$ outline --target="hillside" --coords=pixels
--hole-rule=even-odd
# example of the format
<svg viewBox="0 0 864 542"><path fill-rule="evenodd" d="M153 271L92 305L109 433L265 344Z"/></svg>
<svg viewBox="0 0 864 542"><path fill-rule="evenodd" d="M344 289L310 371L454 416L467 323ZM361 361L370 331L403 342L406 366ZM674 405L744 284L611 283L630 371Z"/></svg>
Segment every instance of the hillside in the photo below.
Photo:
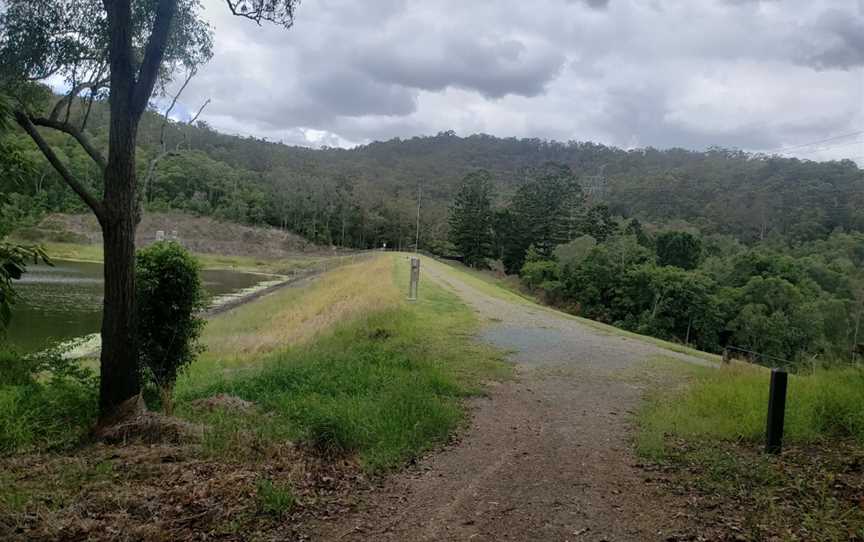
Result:
<svg viewBox="0 0 864 542"><path fill-rule="evenodd" d="M168 236L175 231L187 248L196 253L276 259L294 256L300 253L309 254L321 253L324 249L310 243L298 235L267 227L254 227L218 220L208 217L197 217L178 212L145 213L136 235L136 244L142 246L155 240L158 231L163 231ZM52 214L47 216L36 225L18 231L15 236L30 241L87 244L101 244L101 231L94 216L87 214Z"/></svg>
<svg viewBox="0 0 864 542"><path fill-rule="evenodd" d="M373 143L353 149L306 149L262 140L221 134L201 122L194 126L170 123L161 144L162 118L150 112L141 124L139 168L143 180L154 157L160 157L151 182L143 187L148 211L182 210L245 224L268 224L295 232L316 243L367 248L385 243L398 248L413 245L418 191L422 186L422 247L433 250L446 250L447 211L460 179L467 173L482 167L493 173L497 205L503 205L532 169L552 160L570 166L589 196L589 204L606 203L615 216L637 217L646 224L692 226L706 233L728 234L746 243L775 237L793 243L823 239L833 230L864 231L864 172L851 161L819 163L719 149L700 152L677 149L639 149L627 151L588 142L557 143L532 139L499 138L480 134L462 138L449 131L433 136ZM3 152L19 157L23 163L0 179L2 192L11 198L4 209L5 216L85 210L23 134L17 132L2 139ZM48 131L45 136L63 150L71 169L95 187L99 185L84 153L64 136ZM86 131L98 146L106 146L107 109L97 103L90 115Z"/></svg>

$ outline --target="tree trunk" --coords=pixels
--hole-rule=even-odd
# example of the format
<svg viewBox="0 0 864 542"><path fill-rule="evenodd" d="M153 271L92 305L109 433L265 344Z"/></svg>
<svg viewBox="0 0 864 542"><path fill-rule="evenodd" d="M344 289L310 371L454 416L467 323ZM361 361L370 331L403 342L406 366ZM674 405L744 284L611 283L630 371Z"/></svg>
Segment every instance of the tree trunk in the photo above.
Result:
<svg viewBox="0 0 864 542"><path fill-rule="evenodd" d="M105 172L104 216L101 220L103 234L105 291L103 308L100 395L100 417L103 421L114 416L122 405L140 394L140 377L138 365L135 290L135 235L139 218L135 161L135 151L138 115L124 111L112 116L108 166ZM121 104L111 104L119 109Z"/></svg>
<svg viewBox="0 0 864 542"><path fill-rule="evenodd" d="M126 207L127 212L108 206L108 215L103 225L104 269L105 289L101 335L102 341L100 364L100 419L105 420L113 417L124 403L137 397L140 392L136 324L135 289L135 246L134 242L136 226L135 211Z"/></svg>

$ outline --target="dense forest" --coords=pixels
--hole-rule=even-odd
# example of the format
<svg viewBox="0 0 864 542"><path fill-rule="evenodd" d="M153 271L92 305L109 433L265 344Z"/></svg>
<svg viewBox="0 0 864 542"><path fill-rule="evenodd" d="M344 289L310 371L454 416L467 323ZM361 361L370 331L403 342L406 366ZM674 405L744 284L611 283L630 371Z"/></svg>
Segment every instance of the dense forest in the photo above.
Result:
<svg viewBox="0 0 864 542"><path fill-rule="evenodd" d="M475 171L464 178L451 208L449 237L455 249L469 266L502 265L507 274L518 274L523 285L562 309L622 328L718 352L729 348L765 364L797 365L809 360L848 361L861 353L861 322L864 309L864 234L848 222L825 235L826 221L840 215L833 209L810 212L812 222L789 219L787 228L759 225L757 240L738 230L739 236L701 232L694 224L703 224L709 217L694 216L692 223L679 219L648 228L637 218L622 219L603 203L590 204L578 177L567 165L549 164L535 169L503 206L493 207L491 174Z"/></svg>
<svg viewBox="0 0 864 542"><path fill-rule="evenodd" d="M418 195L422 201L420 248L438 254L461 257L474 266L499 265L553 302L581 314L631 329L717 351L728 344L789 360L812 356L848 358L860 339L861 310L864 292L864 173L853 161L814 162L721 149L699 152L680 149L620 149L587 142L556 142L475 135L462 138L449 131L435 136L377 142L351 149L311 149L218 133L204 122L181 124L151 112L142 120L138 155L144 211L176 209L248 224L268 224L297 233L316 243L361 248L414 246ZM13 131L0 139L0 199L4 229L27 227L48 212L86 212L80 200L63 184L26 135ZM99 193L99 176L77 143L66 135L45 132L73 172ZM76 103L66 112L74 123L86 120L86 133L101 147L107 146L107 107L98 101Z"/></svg>
<svg viewBox="0 0 864 542"><path fill-rule="evenodd" d="M706 234L727 234L746 244L778 237L793 244L826 238L833 230L864 231L864 183L861 170L851 161L819 163L719 149L704 152L646 149L624 150L591 143L575 142L561 143L532 139L498 138L486 135L459 137L451 133L374 143L352 149L311 149L221 134L200 121L193 126L169 121L149 112L142 121L138 156L146 210L180 209L249 224L268 224L291 230L319 243L358 247L413 245L418 194L422 189L421 248L447 253L448 209L463 176L474 170L488 170L496 190L493 206L503 206L527 180L531 170L551 161L568 166L577 179L589 204L606 203L612 215L664 226L693 227ZM0 141L4 155L18 157L13 168L7 165L0 179L0 193L7 195L3 215L35 216L46 211L85 211L79 199L63 184L24 133L11 134ZM44 135L63 152L72 170L98 191L97 173L86 155L69 136L48 132ZM68 112L73 121L87 116L86 133L101 147L107 146L107 108L97 100L91 107L79 102Z"/></svg>

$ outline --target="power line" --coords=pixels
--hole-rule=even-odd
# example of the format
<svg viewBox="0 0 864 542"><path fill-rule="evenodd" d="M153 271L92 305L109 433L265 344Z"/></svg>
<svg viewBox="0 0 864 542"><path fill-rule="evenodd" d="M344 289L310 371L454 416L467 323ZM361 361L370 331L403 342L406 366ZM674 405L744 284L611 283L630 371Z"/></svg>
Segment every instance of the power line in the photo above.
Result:
<svg viewBox="0 0 864 542"><path fill-rule="evenodd" d="M797 151L797 154L809 154L826 151L827 150L853 145L860 145L864 146L864 139L859 140L848 142L831 144L800 151ZM791 154L790 152L780 153L781 154Z"/></svg>
<svg viewBox="0 0 864 542"><path fill-rule="evenodd" d="M845 134L838 135L811 142L789 146L781 147L765 151L765 153L781 154L785 154L787 151L800 148L807 147L850 137L858 136L864 134L864 130L859 130L861 131L852 132Z"/></svg>

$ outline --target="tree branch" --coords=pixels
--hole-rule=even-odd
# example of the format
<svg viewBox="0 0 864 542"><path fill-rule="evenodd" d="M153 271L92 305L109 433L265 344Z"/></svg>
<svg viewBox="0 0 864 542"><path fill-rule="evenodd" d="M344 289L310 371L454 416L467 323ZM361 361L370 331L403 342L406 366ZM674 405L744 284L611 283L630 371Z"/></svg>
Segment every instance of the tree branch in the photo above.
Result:
<svg viewBox="0 0 864 542"><path fill-rule="evenodd" d="M73 86L73 88L55 104L49 116L49 119L54 120L59 119L60 114L64 106L68 105L85 89L89 88L93 91L109 83L109 79L101 79L96 81L90 81Z"/></svg>
<svg viewBox="0 0 864 542"><path fill-rule="evenodd" d="M149 38L139 72L133 95L132 106L134 113L139 114L143 112L148 103L153 91L164 56L172 20L176 12L178 0L159 0L152 32Z"/></svg>
<svg viewBox="0 0 864 542"><path fill-rule="evenodd" d="M212 101L209 97L201 106L197 112L186 124L191 125L195 122L196 122L199 117L207 106Z"/></svg>
<svg viewBox="0 0 864 542"><path fill-rule="evenodd" d="M99 150L95 148L86 136L75 126L69 123L40 117L41 118L28 118L32 123L39 126L48 127L66 133L76 139L76 140L99 167L103 174L107 166L106 160Z"/></svg>
<svg viewBox="0 0 864 542"><path fill-rule="evenodd" d="M25 111L17 110L15 113L15 118L18 123L33 140L41 151L59 174L70 187L91 209L101 222L104 216L103 206L101 202L82 185L71 173L66 166L59 158L50 146L44 139Z"/></svg>

